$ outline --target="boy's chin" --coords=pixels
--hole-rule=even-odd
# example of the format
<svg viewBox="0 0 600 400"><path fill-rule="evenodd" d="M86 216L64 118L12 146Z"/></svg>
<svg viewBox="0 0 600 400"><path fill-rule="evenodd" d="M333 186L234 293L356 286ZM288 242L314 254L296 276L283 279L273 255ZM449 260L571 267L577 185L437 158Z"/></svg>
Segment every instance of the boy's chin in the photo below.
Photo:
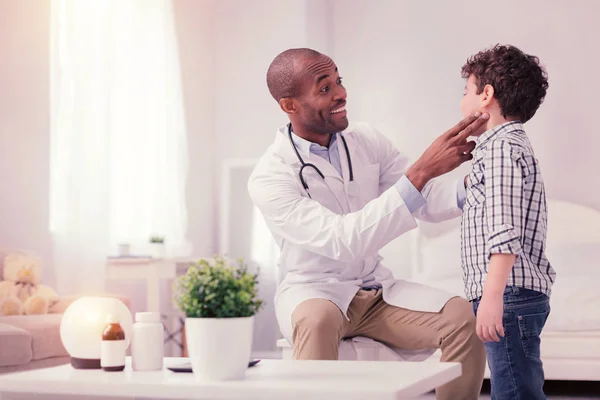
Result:
<svg viewBox="0 0 600 400"><path fill-rule="evenodd" d="M475 110L471 112L462 112L462 115L463 119L473 116L475 114L476 110Z"/></svg>

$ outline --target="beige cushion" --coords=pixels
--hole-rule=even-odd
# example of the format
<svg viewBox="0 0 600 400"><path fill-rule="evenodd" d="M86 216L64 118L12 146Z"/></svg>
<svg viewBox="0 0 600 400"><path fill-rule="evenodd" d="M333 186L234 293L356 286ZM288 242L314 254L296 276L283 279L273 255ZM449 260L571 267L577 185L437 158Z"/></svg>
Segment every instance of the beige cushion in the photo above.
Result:
<svg viewBox="0 0 600 400"><path fill-rule="evenodd" d="M32 360L39 360L51 357L59 357L68 355L64 347L60 338L60 326L62 314L45 314L47 315L15 316L2 318L2 322L8 323L29 333L32 338L31 346L32 352Z"/></svg>
<svg viewBox="0 0 600 400"><path fill-rule="evenodd" d="M0 323L0 366L14 366L28 364L32 359L32 337L27 331L5 323Z"/></svg>

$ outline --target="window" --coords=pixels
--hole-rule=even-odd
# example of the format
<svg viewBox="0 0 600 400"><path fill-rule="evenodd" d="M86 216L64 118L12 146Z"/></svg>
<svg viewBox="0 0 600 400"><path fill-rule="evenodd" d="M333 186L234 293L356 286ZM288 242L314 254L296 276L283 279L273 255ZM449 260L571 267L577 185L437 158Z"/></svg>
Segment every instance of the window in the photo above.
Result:
<svg viewBox="0 0 600 400"><path fill-rule="evenodd" d="M186 128L180 78L179 57L171 2L167 0L119 0L85 1L51 0L51 120L50 211L50 230L53 236L57 285L67 291L101 289L103 285L106 257L117 244L125 242L143 252L151 234L164 236L167 248L172 255L187 255L190 246L186 239L187 221L185 190L188 169ZM69 282L80 279L76 286Z"/></svg>

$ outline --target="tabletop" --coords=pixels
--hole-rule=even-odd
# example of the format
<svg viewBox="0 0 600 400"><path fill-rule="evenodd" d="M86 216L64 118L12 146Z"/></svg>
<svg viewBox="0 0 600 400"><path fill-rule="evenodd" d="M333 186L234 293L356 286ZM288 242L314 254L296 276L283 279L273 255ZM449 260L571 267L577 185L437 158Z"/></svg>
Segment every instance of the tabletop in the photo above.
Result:
<svg viewBox="0 0 600 400"><path fill-rule="evenodd" d="M18 392L88 396L101 394L106 397L128 396L138 398L183 399L298 399L358 400L371 399L385 400L414 398L426 393L461 375L460 363L375 361L331 361L263 360L256 366L248 369L245 380L220 382L199 382L192 373L171 372L166 367L180 364L189 360L182 358L165 358L164 370L146 372L132 371L130 357L124 372L105 372L101 370L75 370L69 364L50 368L11 373L0 375L0 392Z"/></svg>

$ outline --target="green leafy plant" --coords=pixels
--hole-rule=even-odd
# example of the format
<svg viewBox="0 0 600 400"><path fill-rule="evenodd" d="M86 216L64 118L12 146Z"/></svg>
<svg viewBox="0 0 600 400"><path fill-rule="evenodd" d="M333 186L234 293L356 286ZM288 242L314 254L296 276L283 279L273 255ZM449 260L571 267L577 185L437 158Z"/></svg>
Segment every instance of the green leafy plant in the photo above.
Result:
<svg viewBox="0 0 600 400"><path fill-rule="evenodd" d="M150 243L164 243L164 237L158 236L151 236L150 241Z"/></svg>
<svg viewBox="0 0 600 400"><path fill-rule="evenodd" d="M241 259L237 260L237 265L230 265L222 256L216 256L210 261L203 259L190 266L186 273L175 281L175 292L174 301L178 308L189 318L232 318L249 317L255 315L262 306L262 301L257 298L258 274L252 274L248 272L248 268Z"/></svg>

